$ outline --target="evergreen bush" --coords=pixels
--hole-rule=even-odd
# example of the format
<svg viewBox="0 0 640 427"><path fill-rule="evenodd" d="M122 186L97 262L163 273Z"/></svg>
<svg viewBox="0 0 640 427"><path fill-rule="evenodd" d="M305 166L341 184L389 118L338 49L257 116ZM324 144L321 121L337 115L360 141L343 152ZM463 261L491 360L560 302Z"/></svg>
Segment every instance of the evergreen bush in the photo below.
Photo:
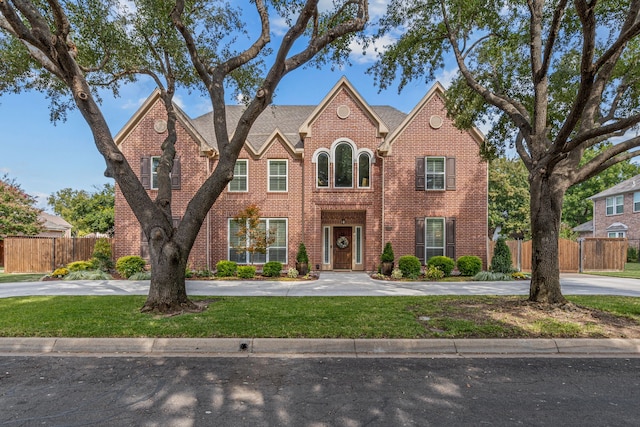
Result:
<svg viewBox="0 0 640 427"><path fill-rule="evenodd" d="M426 270L425 271L425 278L428 280L439 280L443 278L444 278L445 274L442 270L435 266L428 266Z"/></svg>
<svg viewBox="0 0 640 427"><path fill-rule="evenodd" d="M385 246L381 255L381 262L393 262L395 258L391 243L392 242L386 242Z"/></svg>
<svg viewBox="0 0 640 427"><path fill-rule="evenodd" d="M441 270L445 275L445 276L449 276L453 270L455 263L451 258L444 256L434 256L429 259L427 263L427 267L435 267Z"/></svg>
<svg viewBox="0 0 640 427"><path fill-rule="evenodd" d="M420 275L421 271L421 264L418 258L412 255L404 255L399 258L398 263L398 267L402 273L403 277L414 279Z"/></svg>
<svg viewBox="0 0 640 427"><path fill-rule="evenodd" d="M143 271L146 264L146 261L139 256L125 256L118 259L116 263L116 271L123 277L128 279L132 274Z"/></svg>
<svg viewBox="0 0 640 427"><path fill-rule="evenodd" d="M91 270L95 268L94 263L91 261L75 261L75 262L68 263L66 267L70 272L83 271Z"/></svg>
<svg viewBox="0 0 640 427"><path fill-rule="evenodd" d="M275 261L272 261L265 263L263 267L263 275L267 277L279 277L281 273L282 269L282 263Z"/></svg>
<svg viewBox="0 0 640 427"><path fill-rule="evenodd" d="M458 270L462 276L474 276L482 270L482 261L480 257L467 255L459 257L457 261L457 266Z"/></svg>
<svg viewBox="0 0 640 427"><path fill-rule="evenodd" d="M240 279L241 278L247 279L254 278L256 274L256 267L252 265L248 266L238 266L237 269L237 275Z"/></svg>
<svg viewBox="0 0 640 427"><path fill-rule="evenodd" d="M637 262L638 260L638 250L637 248L633 246L629 246L627 250L627 262Z"/></svg>
<svg viewBox="0 0 640 427"><path fill-rule="evenodd" d="M216 277L235 277L237 273L237 263L233 261L221 260L216 265L217 272Z"/></svg>
<svg viewBox="0 0 640 427"><path fill-rule="evenodd" d="M299 263L304 263L308 264L309 260L305 245L301 242L299 245L296 260Z"/></svg>
<svg viewBox="0 0 640 427"><path fill-rule="evenodd" d="M492 272L509 274L513 272L511 253L504 239L505 238L499 238L496 243L494 250L493 256L490 269Z"/></svg>
<svg viewBox="0 0 640 427"><path fill-rule="evenodd" d="M96 268L106 272L113 268L112 251L110 240L106 238L99 238L94 245L93 256L96 262Z"/></svg>

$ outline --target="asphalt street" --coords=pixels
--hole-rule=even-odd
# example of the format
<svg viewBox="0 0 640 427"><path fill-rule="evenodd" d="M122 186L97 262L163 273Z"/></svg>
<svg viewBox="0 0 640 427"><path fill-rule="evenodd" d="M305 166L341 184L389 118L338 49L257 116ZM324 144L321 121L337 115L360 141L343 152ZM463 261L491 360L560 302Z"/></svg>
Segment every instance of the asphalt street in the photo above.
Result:
<svg viewBox="0 0 640 427"><path fill-rule="evenodd" d="M182 358L2 357L0 361L0 426L297 426L319 427L402 426L637 426L640 414L640 359L503 358L397 358L393 359L317 358Z"/></svg>

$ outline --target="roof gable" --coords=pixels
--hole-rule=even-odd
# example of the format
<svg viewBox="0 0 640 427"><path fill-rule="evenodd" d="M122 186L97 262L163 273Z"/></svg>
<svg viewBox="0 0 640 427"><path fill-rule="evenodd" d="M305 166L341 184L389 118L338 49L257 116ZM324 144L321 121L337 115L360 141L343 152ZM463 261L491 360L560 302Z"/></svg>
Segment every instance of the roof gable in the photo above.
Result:
<svg viewBox="0 0 640 427"><path fill-rule="evenodd" d="M335 98L340 92L345 91L352 97L354 101L375 125L379 136L384 137L390 132L386 125L374 110L362 97L355 89L351 83L343 76L325 97L316 107L302 124L299 129L300 137L311 136L311 125Z"/></svg>
<svg viewBox="0 0 640 427"><path fill-rule="evenodd" d="M407 127L413 122L418 114L436 97L440 97L444 99L445 94L445 90L440 82L436 82L419 102L409 113L401 124L395 128L391 134L390 133L379 148L379 151L384 154L388 154L391 150L393 144ZM478 144L484 140L484 136L481 131L474 126L467 131Z"/></svg>
<svg viewBox="0 0 640 427"><path fill-rule="evenodd" d="M633 177L624 181L590 197L588 199L594 200L609 196L623 194L638 191L640 191L640 174Z"/></svg>

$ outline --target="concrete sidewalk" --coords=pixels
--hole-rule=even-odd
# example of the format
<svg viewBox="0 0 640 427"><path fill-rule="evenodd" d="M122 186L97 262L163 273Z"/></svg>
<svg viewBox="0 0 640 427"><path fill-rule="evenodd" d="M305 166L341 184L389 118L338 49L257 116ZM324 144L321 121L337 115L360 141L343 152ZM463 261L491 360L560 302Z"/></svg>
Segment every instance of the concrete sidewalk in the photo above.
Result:
<svg viewBox="0 0 640 427"><path fill-rule="evenodd" d="M194 338L0 338L0 356L19 355L103 357L107 356L132 357L182 357L186 356L227 357L291 357L300 356L345 357L486 357L494 356L521 357L640 357L640 339L314 339L236 338L202 339Z"/></svg>

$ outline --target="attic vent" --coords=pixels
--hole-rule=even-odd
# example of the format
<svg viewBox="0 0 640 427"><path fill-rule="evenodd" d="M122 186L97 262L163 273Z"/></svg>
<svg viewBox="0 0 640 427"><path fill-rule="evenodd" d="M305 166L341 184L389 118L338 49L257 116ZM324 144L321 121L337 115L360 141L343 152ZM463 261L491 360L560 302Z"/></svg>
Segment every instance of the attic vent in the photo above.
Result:
<svg viewBox="0 0 640 427"><path fill-rule="evenodd" d="M434 129L438 129L442 126L443 122L443 120L440 116L436 115L432 115L429 122L430 126Z"/></svg>
<svg viewBox="0 0 640 427"><path fill-rule="evenodd" d="M165 132L167 129L167 123L165 120L159 119L155 121L154 126L154 130L158 133L160 134Z"/></svg>
<svg viewBox="0 0 640 427"><path fill-rule="evenodd" d="M342 119L346 119L350 114L350 108L346 105L340 105L337 109L337 116Z"/></svg>

